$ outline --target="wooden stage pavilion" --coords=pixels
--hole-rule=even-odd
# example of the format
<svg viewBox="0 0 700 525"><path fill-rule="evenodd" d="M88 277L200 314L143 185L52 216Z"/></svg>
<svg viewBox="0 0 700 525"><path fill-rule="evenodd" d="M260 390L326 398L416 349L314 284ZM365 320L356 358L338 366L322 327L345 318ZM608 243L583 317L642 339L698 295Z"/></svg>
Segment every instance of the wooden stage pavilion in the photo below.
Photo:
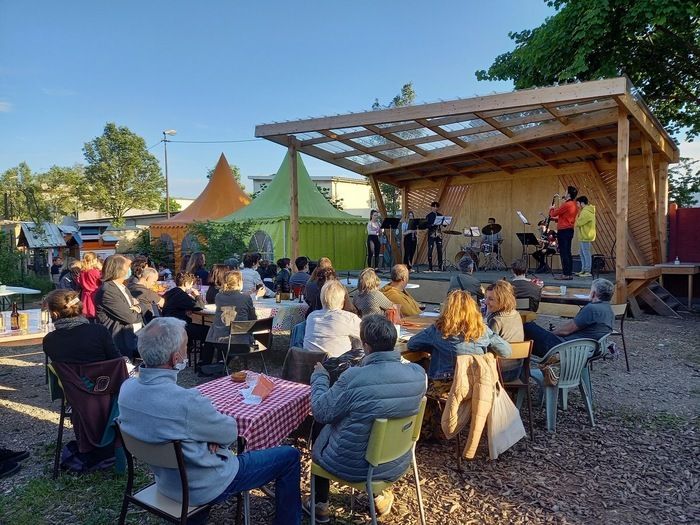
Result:
<svg viewBox="0 0 700 525"><path fill-rule="evenodd" d="M387 214L378 186L381 181L401 188L403 210L413 210L417 217L425 216L432 200L440 201L442 214L454 216L453 228L487 224L487 217L495 217L504 228L503 254L507 262L521 255L521 246L515 234L524 230L515 210L519 210L535 225L541 213L546 213L555 193L564 194L566 186L573 185L597 207L597 237L592 252L614 256L617 286L615 299L621 303L645 289L647 284L659 276L655 264L665 261L667 239L668 165L679 160L679 149L642 100L626 77L616 78L419 105L261 125L257 126L255 135L287 147L292 154L298 151L368 177L382 216ZM293 248L298 242L296 174L292 173L291 239ZM446 250L446 259L455 254L463 238L457 238ZM426 241L419 241L418 259L425 257Z"/></svg>

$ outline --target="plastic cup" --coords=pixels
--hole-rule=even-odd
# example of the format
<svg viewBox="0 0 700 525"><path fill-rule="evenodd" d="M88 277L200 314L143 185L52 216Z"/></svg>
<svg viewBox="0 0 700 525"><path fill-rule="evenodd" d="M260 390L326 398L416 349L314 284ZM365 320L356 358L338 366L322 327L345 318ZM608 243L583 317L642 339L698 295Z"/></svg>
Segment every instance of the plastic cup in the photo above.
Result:
<svg viewBox="0 0 700 525"><path fill-rule="evenodd" d="M561 287L560 285L560 293L562 296L566 295L567 291L567 286L562 285Z"/></svg>

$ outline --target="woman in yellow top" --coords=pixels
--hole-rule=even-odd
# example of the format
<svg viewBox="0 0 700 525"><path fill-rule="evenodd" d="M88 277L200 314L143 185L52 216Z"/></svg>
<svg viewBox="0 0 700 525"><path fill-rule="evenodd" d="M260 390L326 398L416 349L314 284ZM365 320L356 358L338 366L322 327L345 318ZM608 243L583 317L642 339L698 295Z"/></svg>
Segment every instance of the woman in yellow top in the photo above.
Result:
<svg viewBox="0 0 700 525"><path fill-rule="evenodd" d="M596 239L596 230L595 207L589 203L586 196L581 196L576 199L576 203L579 210L576 220L575 225L576 232L578 236L580 245L580 255L582 266L581 272L577 274L580 277L592 277L591 270L592 264L591 243Z"/></svg>

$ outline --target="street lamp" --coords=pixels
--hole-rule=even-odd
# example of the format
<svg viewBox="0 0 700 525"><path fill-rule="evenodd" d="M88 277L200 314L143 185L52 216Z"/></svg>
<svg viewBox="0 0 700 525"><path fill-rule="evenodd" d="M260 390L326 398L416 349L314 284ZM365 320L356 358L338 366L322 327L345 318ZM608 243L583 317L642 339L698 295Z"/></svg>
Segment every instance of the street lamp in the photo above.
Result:
<svg viewBox="0 0 700 525"><path fill-rule="evenodd" d="M166 195L166 215L169 220L170 216L170 212L169 191L168 168L167 153L167 143L168 141L167 136L172 136L176 134L176 130L172 129L168 129L163 132L164 155L165 169Z"/></svg>

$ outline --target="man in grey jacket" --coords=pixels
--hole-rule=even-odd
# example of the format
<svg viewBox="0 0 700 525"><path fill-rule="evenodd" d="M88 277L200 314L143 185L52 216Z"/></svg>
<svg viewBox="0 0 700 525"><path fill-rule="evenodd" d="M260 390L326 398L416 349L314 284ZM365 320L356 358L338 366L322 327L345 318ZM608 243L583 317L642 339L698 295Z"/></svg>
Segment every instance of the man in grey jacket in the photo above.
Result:
<svg viewBox="0 0 700 525"><path fill-rule="evenodd" d="M312 397L312 412L317 423L326 424L313 444L312 459L326 470L343 479L350 481L365 481L368 467L365 456L372 426L376 418L399 418L416 414L426 390L427 382L425 372L418 364L402 363L400 354L394 350L397 337L395 328L383 315L370 315L361 320L360 335L366 355L360 365L343 372L331 388L329 375L321 363L317 364L311 377ZM374 479L394 481L399 478L410 465L411 456L410 452L396 460L378 467L374 472ZM316 478L316 522L323 523L329 521L328 503L329 483L327 479ZM383 515L390 511L393 500L392 491L386 491L374 499L378 514ZM310 507L305 505L304 510L310 512Z"/></svg>
<svg viewBox="0 0 700 525"><path fill-rule="evenodd" d="M237 456L228 448L237 441L237 427L235 419L218 412L207 398L194 389L186 389L177 385L177 373L186 366L187 338L184 321L169 317L155 318L138 333L138 349L144 363L139 372L139 377L127 380L122 386L119 396L119 418L123 431L145 442L158 443L180 439L187 469L190 502L193 506L223 501L232 495L276 481L275 499L276 509L274 524L299 524L301 511L300 498L300 454L295 448L287 446L249 452ZM175 501L181 502L181 484L177 469L151 466L159 492Z"/></svg>

